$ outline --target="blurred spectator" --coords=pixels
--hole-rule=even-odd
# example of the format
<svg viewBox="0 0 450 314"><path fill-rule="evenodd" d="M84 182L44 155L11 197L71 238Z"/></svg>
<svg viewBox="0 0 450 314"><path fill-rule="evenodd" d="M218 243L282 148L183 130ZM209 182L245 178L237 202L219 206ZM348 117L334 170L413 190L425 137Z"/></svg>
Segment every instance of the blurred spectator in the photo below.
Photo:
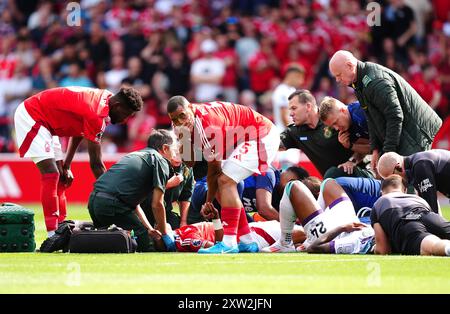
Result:
<svg viewBox="0 0 450 314"><path fill-rule="evenodd" d="M400 63L405 61L401 59L401 56L397 53L396 48L395 41L391 38L385 38L383 41L383 53L381 58L380 59L380 63L385 66L393 70L393 71L397 71L396 66L399 62Z"/></svg>
<svg viewBox="0 0 450 314"><path fill-rule="evenodd" d="M57 87L58 85L55 77L51 59L47 57L42 57L39 62L36 69L36 73L32 77L32 81L33 93L37 93L46 89Z"/></svg>
<svg viewBox="0 0 450 314"><path fill-rule="evenodd" d="M130 25L128 31L129 32L124 35L120 37L124 45L124 55L126 59L140 55L142 50L146 45L146 41L141 31L140 22L134 21Z"/></svg>
<svg viewBox="0 0 450 314"><path fill-rule="evenodd" d="M52 6L52 2L50 1L42 1L39 5L38 9L30 15L27 26L30 30L34 29L38 27L45 27L49 26L52 22L56 20L56 16L53 13Z"/></svg>
<svg viewBox="0 0 450 314"><path fill-rule="evenodd" d="M149 36L147 45L144 47L140 53L141 58L145 61L148 66L155 72L158 67L158 65L162 62L164 53L163 50L163 46L164 46L162 34L158 32L159 33L153 33Z"/></svg>
<svg viewBox="0 0 450 314"><path fill-rule="evenodd" d="M222 94L223 88L221 84L225 73L225 64L223 60L213 57L218 48L217 43L211 39L205 39L201 44L200 49L203 55L203 56L192 63L191 72L191 82L195 91L195 95L194 97L196 102L204 102L217 100L218 96Z"/></svg>
<svg viewBox="0 0 450 314"><path fill-rule="evenodd" d="M15 30L13 26L13 19L11 11L7 9L3 9L5 10L0 10L1 13L0 18L0 37L4 37L15 34Z"/></svg>
<svg viewBox="0 0 450 314"><path fill-rule="evenodd" d="M138 91L141 95L144 101L150 97L151 90L150 83L150 78L148 74L144 71L141 59L138 57L131 57L128 62L128 76L121 82L124 84L130 85Z"/></svg>
<svg viewBox="0 0 450 314"><path fill-rule="evenodd" d="M31 95L32 87L32 80L28 73L25 65L20 62L17 62L15 67L14 72L12 77L3 81L1 88L4 91L2 92L4 99L4 107L3 114L0 114L12 118L15 110L20 103Z"/></svg>
<svg viewBox="0 0 450 314"><path fill-rule="evenodd" d="M450 99L450 46L445 50L444 54L444 58L443 56L442 62L439 67L439 76L441 83L442 92L446 100ZM449 115L449 110L447 107L447 112L442 113L444 117Z"/></svg>
<svg viewBox="0 0 450 314"><path fill-rule="evenodd" d="M257 110L256 101L256 96L254 92L250 90L244 90L240 93L239 104L245 106L246 106L252 109L253 110Z"/></svg>
<svg viewBox="0 0 450 314"><path fill-rule="evenodd" d="M250 88L250 84L248 76L248 71L250 58L259 51L260 47L259 43L256 38L256 31L254 26L250 19L241 19L241 23L244 35L239 39L236 42L235 48L238 55L239 60L240 76L240 87L243 89Z"/></svg>
<svg viewBox="0 0 450 314"><path fill-rule="evenodd" d="M114 141L114 139L109 133L105 133L102 138L102 143L101 147L102 153L107 154L113 154L118 153L118 149L117 145Z"/></svg>
<svg viewBox="0 0 450 314"><path fill-rule="evenodd" d="M56 73L57 79L61 79L69 74L69 68L70 64L77 63L81 62L77 49L76 44L76 38L70 38L68 42L64 44L64 46L52 55L57 72Z"/></svg>
<svg viewBox="0 0 450 314"><path fill-rule="evenodd" d="M417 26L417 30L415 34L415 38L416 44L420 46L424 46L426 42L426 27L428 23L432 16L433 10L432 5L429 0L404 0L404 3L413 10L415 22Z"/></svg>
<svg viewBox="0 0 450 314"><path fill-rule="evenodd" d="M411 85L419 94L435 111L442 116L447 110L447 100L442 97L441 86L437 74L437 70L434 66L430 64L426 64L422 69L414 74L410 83Z"/></svg>
<svg viewBox="0 0 450 314"><path fill-rule="evenodd" d="M445 21L450 11L450 2L447 0L432 0L434 8L435 14L438 20L442 22Z"/></svg>
<svg viewBox="0 0 450 314"><path fill-rule="evenodd" d="M156 119L154 116L146 114L144 111L140 111L134 118L129 121L128 126L129 132L128 134L130 142L130 147L127 148L128 151L134 151L142 149L147 146L148 134L151 134L152 129L156 127Z"/></svg>
<svg viewBox="0 0 450 314"><path fill-rule="evenodd" d="M389 0L389 5L385 7L383 12L388 33L395 42L400 56L404 63L407 59L407 48L414 44L413 39L417 30L417 26L412 9L405 4L405 0Z"/></svg>
<svg viewBox="0 0 450 314"><path fill-rule="evenodd" d="M328 96L333 97L335 97L336 93L335 92L332 88L332 81L330 77L326 76L323 76L320 81L319 86L316 92L314 92L314 96L317 102L317 103L321 103L324 97Z"/></svg>
<svg viewBox="0 0 450 314"><path fill-rule="evenodd" d="M92 23L90 27L89 36L90 34L89 40L87 46L91 60L95 66L96 71L105 71L110 62L110 48L108 43L104 35L104 31L99 23Z"/></svg>
<svg viewBox="0 0 450 314"><path fill-rule="evenodd" d="M1 38L0 45L0 80L5 79L12 77L17 62L17 58L13 52L13 46L15 42L13 35L7 37Z"/></svg>
<svg viewBox="0 0 450 314"><path fill-rule="evenodd" d="M129 76L128 70L124 67L124 59L122 55L114 55L111 60L111 69L105 73L104 72L104 77L107 89L114 93L119 91L122 81Z"/></svg>
<svg viewBox="0 0 450 314"><path fill-rule="evenodd" d="M167 56L166 65L163 69L163 72L167 77L169 84L167 91L169 95L185 95L189 91L190 87L190 65L182 48L177 47Z"/></svg>
<svg viewBox="0 0 450 314"><path fill-rule="evenodd" d="M218 50L214 56L224 61L225 67L225 72L221 83L223 90L223 98L227 101L237 103L238 99L237 76L237 71L238 57L233 47L231 42L225 34L221 34L217 36Z"/></svg>
<svg viewBox="0 0 450 314"><path fill-rule="evenodd" d="M307 89L311 88L314 78L315 74L315 70L312 64L304 58L301 55L298 47L298 43L294 42L288 47L287 57L281 68L285 71L287 68L293 64L296 64L300 66L304 69L304 80L302 85Z"/></svg>
<svg viewBox="0 0 450 314"><path fill-rule="evenodd" d="M184 20L184 15L182 9L179 7L174 7L172 11L172 28L174 31L178 40L184 44L186 44L188 40L189 32L188 27L185 25Z"/></svg>
<svg viewBox="0 0 450 314"><path fill-rule="evenodd" d="M281 132L285 130L287 125L293 122L292 121L289 115L288 106L288 98L295 90L300 89L303 85L304 81L305 73L303 68L299 66L291 65L286 71L283 81L276 87L272 95L272 100L274 123Z"/></svg>
<svg viewBox="0 0 450 314"><path fill-rule="evenodd" d="M34 65L36 60L35 59L35 55L32 48L31 42L28 37L20 36L17 39L17 41L14 54L17 58L24 66L28 68Z"/></svg>
<svg viewBox="0 0 450 314"><path fill-rule="evenodd" d="M94 86L90 79L85 75L84 71L80 66L79 62L74 62L69 65L68 71L68 75L61 80L59 84L60 87L78 86L83 87L94 87Z"/></svg>
<svg viewBox="0 0 450 314"><path fill-rule="evenodd" d="M272 49L271 40L267 38L263 37L261 40L261 49L249 59L249 64L250 84L251 88L258 96L262 94L266 91L270 89L271 81L277 77L277 70L279 67L279 62L274 54Z"/></svg>
<svg viewBox="0 0 450 314"><path fill-rule="evenodd" d="M198 26L198 25L192 28L192 37L190 41L188 43L186 48L189 59L192 62L200 57L202 52L201 51L201 45L204 40L212 38L211 37L211 30L209 27L205 26Z"/></svg>

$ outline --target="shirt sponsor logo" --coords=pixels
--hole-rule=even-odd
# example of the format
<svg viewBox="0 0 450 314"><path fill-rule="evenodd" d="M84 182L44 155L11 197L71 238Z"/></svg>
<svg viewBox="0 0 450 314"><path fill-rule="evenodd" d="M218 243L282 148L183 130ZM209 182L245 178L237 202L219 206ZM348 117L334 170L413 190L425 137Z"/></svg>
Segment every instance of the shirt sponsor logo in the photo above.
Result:
<svg viewBox="0 0 450 314"><path fill-rule="evenodd" d="M301 136L300 138L299 136L300 141L307 141L308 139L309 138L305 136Z"/></svg>
<svg viewBox="0 0 450 314"><path fill-rule="evenodd" d="M428 191L429 188L433 187L433 186L430 181L429 178L424 179L422 182L419 183L419 189L420 193L424 193Z"/></svg>

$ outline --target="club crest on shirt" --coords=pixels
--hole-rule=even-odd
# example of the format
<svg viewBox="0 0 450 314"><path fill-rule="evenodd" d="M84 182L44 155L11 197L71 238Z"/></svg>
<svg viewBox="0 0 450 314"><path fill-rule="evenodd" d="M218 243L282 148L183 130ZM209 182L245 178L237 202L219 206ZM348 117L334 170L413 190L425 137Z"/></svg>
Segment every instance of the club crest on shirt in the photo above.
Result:
<svg viewBox="0 0 450 314"><path fill-rule="evenodd" d="M329 127L325 127L324 130L324 134L323 132L324 137L328 139L329 138L331 137L333 133L331 128Z"/></svg>
<svg viewBox="0 0 450 314"><path fill-rule="evenodd" d="M47 142L45 144L45 152L48 152L46 153L50 152L50 144L51 143Z"/></svg>

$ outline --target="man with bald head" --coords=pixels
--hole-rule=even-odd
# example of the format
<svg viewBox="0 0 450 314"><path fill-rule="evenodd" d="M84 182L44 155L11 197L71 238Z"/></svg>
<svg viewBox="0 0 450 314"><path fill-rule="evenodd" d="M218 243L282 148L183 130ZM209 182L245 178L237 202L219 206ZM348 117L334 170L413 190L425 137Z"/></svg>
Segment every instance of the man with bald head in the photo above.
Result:
<svg viewBox="0 0 450 314"><path fill-rule="evenodd" d="M375 169L379 156L387 152L396 152L402 155L410 155L414 153L430 149L432 142L442 123L441 119L408 83L398 74L380 65L369 62L360 62L350 51L340 50L333 55L329 64L331 74L335 77L337 82L353 88L361 106L365 111L367 118L372 154L372 169Z"/></svg>
<svg viewBox="0 0 450 314"><path fill-rule="evenodd" d="M388 177L393 174L398 174L407 180L408 184L412 184L423 199L427 201L434 213L439 213L439 208L437 196L438 191L450 198L450 151L437 149L424 152L420 152L404 157L396 153L392 152L387 153L381 156L378 163L378 172L383 179Z"/></svg>

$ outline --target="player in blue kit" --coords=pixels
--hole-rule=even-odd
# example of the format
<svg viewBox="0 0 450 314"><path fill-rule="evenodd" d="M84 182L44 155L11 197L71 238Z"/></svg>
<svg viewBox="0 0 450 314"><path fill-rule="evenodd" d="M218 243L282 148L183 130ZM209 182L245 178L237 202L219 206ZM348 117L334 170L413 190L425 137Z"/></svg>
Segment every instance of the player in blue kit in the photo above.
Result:
<svg viewBox="0 0 450 314"><path fill-rule="evenodd" d="M316 196L321 207L324 208L329 205L323 200L323 194L329 189L333 188L332 185L327 185L326 182L333 180L341 186L351 201L355 210L356 215L362 223L370 224L370 210L381 195L381 181L379 180L369 178L341 177L335 179L325 179L323 182L316 178L314 180L310 177L302 182L311 190L313 194L318 194ZM315 191L320 191L317 193L313 192Z"/></svg>
<svg viewBox="0 0 450 314"><path fill-rule="evenodd" d="M331 97L325 97L321 103L319 109L320 118L326 126L333 128L339 132L338 141L346 148L351 149L354 153L347 162L340 164L337 168L342 168L347 174L352 175L354 167L358 164L365 163L364 159L367 154L370 154L369 135L366 117L363 110L358 102L351 103L347 105L336 99Z"/></svg>
<svg viewBox="0 0 450 314"><path fill-rule="evenodd" d="M376 179L367 178L341 177L335 179L338 184L343 188L351 200L355 209L357 216L362 223L370 224L370 211L376 201L380 198L381 194L381 181Z"/></svg>
<svg viewBox="0 0 450 314"><path fill-rule="evenodd" d="M244 188L241 199L247 213L253 213L254 220L279 220L279 205L282 195L282 191L279 185L280 181L280 171L273 168L269 168L265 175L260 175L252 176L244 180ZM309 173L304 169L300 167L290 167L284 171L301 180L309 176Z"/></svg>

